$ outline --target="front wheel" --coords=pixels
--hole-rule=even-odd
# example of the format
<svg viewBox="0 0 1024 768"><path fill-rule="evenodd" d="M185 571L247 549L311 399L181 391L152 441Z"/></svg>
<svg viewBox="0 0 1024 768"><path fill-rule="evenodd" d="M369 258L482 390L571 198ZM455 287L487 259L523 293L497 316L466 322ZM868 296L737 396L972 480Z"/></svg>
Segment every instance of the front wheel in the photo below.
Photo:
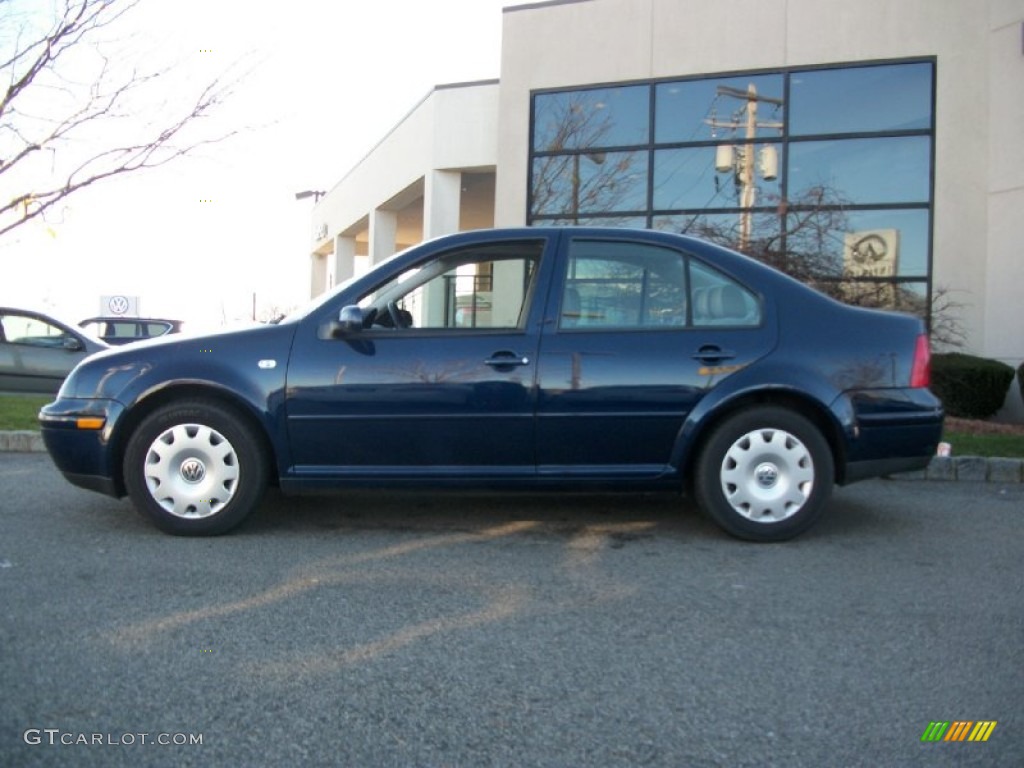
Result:
<svg viewBox="0 0 1024 768"><path fill-rule="evenodd" d="M696 464L695 489L698 505L718 524L733 536L752 541L779 541L795 537L813 525L823 512L834 482L833 458L828 444L818 428L800 414L780 407L760 406L740 411L716 427L703 447Z"/></svg>
<svg viewBox="0 0 1024 768"><path fill-rule="evenodd" d="M178 535L213 535L223 533L239 524L259 503L267 482L267 458L258 434L232 410L213 401L196 400L163 406L147 417L131 435L125 453L123 470L127 491L137 510L165 532Z"/></svg>

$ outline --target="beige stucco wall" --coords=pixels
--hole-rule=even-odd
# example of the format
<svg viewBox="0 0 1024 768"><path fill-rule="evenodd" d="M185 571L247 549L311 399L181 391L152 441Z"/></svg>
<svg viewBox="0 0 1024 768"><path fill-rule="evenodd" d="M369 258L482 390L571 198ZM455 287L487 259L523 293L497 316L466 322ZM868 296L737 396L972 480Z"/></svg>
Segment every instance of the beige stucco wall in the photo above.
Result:
<svg viewBox="0 0 1024 768"><path fill-rule="evenodd" d="M535 89L779 67L930 56L937 58L937 82L934 244L934 285L954 290L971 351L1017 364L1024 360L1024 315L1019 291L1024 277L1021 214L1024 209L1024 105L1023 0L670 0L586 0L506 8L504 15L495 220L497 225L522 225L526 219L530 92Z"/></svg>
<svg viewBox="0 0 1024 768"><path fill-rule="evenodd" d="M323 197L313 211L312 223L315 234L326 224L327 237L317 239L314 247L321 246L335 235L357 225L372 209L387 204L396 194L421 182L431 171L493 168L497 158L498 83L493 82L437 87L422 101L358 164Z"/></svg>

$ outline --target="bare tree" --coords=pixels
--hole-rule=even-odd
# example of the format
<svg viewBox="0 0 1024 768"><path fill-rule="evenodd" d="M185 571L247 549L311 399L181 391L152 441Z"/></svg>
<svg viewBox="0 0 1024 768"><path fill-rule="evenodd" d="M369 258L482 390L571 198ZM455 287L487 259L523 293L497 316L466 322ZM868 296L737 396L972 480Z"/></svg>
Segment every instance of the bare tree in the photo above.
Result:
<svg viewBox="0 0 1024 768"><path fill-rule="evenodd" d="M615 126L611 118L605 113L594 109L587 94L574 94L564 102L556 102L545 120L538 143L544 151L560 153L542 156L534 165L532 186L533 208L534 214L559 214L577 222L581 213L602 213L621 208L622 201L634 185L635 166L642 156L639 152L608 153L597 148L607 144L607 138Z"/></svg>
<svg viewBox="0 0 1024 768"><path fill-rule="evenodd" d="M140 95L158 92L168 70L144 71L125 63L111 47L123 20L142 0L54 0L54 14L40 27L37 5L30 13L18 13L16 0L0 0L0 236L40 216L78 191L107 179L163 165L201 147L224 139L235 131L205 137L193 129L225 100L231 88L218 77L200 86L178 106L139 113Z"/></svg>

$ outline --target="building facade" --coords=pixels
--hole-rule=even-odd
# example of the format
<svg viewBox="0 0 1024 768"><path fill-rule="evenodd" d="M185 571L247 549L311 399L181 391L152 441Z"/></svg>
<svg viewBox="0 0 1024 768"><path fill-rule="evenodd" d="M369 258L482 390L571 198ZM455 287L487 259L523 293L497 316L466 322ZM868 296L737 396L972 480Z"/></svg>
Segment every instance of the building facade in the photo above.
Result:
<svg viewBox="0 0 1024 768"><path fill-rule="evenodd" d="M895 308L931 317L933 337L1017 366L1024 358L1019 286L1024 283L1024 140L1024 0L718 0L559 0L505 8L500 80L438 87L315 206L311 288L314 295L410 243L461 229L532 224L639 226L685 232L725 242L851 303Z"/></svg>

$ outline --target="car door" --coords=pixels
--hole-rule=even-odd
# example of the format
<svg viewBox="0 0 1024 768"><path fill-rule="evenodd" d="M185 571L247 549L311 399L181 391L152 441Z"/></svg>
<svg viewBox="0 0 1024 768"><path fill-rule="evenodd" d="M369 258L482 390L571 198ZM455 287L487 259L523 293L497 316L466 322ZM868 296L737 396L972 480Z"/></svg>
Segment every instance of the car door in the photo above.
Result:
<svg viewBox="0 0 1024 768"><path fill-rule="evenodd" d="M547 237L456 247L397 275L357 297L362 322L358 331L324 334L324 317L314 317L298 332L288 368L287 416L294 475L301 476L446 476L454 479L470 476L522 476L535 474L536 362L542 303L535 294L544 268ZM334 305L327 313L336 317L339 307Z"/></svg>
<svg viewBox="0 0 1024 768"><path fill-rule="evenodd" d="M655 477L668 471L670 456L687 415L720 380L767 353L775 344L775 333L762 322L762 302L754 292L708 264L674 248L621 238L596 239L584 236L566 237L551 302L558 314L550 317L542 333L538 384L538 460L540 476Z"/></svg>

